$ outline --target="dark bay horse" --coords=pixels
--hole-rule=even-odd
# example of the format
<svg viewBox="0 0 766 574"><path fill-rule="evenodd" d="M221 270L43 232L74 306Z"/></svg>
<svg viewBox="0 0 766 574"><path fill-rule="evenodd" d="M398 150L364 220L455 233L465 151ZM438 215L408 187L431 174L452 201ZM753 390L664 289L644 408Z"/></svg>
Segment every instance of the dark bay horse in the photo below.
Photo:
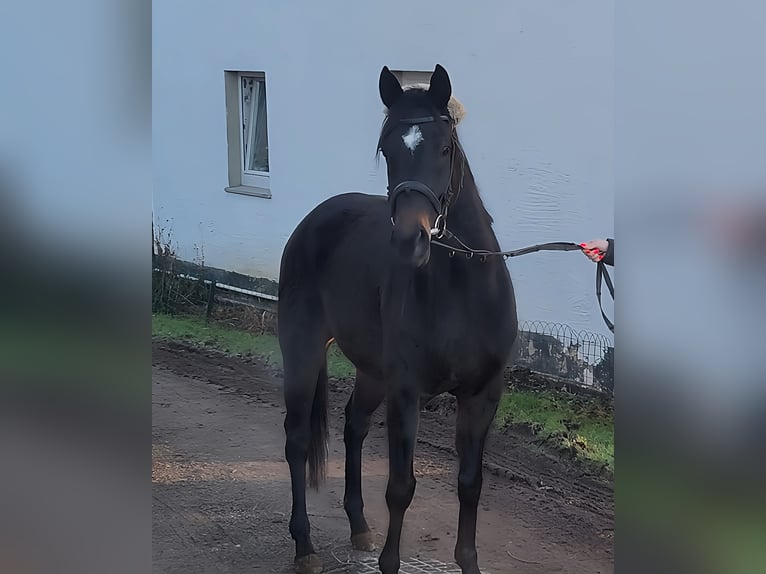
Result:
<svg viewBox="0 0 766 574"><path fill-rule="evenodd" d="M387 197L354 193L338 195L320 204L299 224L284 249L279 283L278 332L284 363L286 458L290 468L293 504L289 529L296 545L295 570L300 574L318 573L323 568L311 542L306 503L306 483L316 488L324 475L327 452L327 346L334 340L357 369L355 388L347 404L344 437L346 450L344 507L350 522L352 546L361 550L374 551L372 534L364 516L361 486L361 453L372 415L385 397L389 450L389 473L386 498L389 514L387 538L378 563L383 574L397 574L400 564L399 546L404 516L416 490L413 463L420 402L447 391L457 397L456 445L459 456L458 494L460 507L455 559L465 574L479 574L475 542L478 501L481 493L484 443L504 387L503 370L514 349L518 331L515 299L509 272L502 258L464 258L431 243L433 237L444 238L446 229L476 249L496 251L500 248L457 136L455 105L449 75L437 64L428 87L403 89L394 75L384 66L379 79L380 96L388 112L377 146L387 163L389 193Z"/></svg>

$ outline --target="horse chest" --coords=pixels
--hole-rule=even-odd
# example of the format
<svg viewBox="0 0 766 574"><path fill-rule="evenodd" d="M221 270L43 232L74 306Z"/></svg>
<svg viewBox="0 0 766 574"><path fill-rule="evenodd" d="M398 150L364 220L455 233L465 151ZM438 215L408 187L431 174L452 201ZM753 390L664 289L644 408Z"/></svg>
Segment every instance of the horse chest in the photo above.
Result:
<svg viewBox="0 0 766 574"><path fill-rule="evenodd" d="M490 326L481 320L466 318L459 321L444 320L437 328L438 336L434 338L434 350L442 354L442 359L450 362L461 363L467 354L473 357L480 357L493 351L486 344L493 339L494 335Z"/></svg>
<svg viewBox="0 0 766 574"><path fill-rule="evenodd" d="M434 318L432 329L423 329L420 333L420 343L427 351L424 355L424 365L436 380L456 383L470 379L483 378L500 367L508 355L513 339L514 320L510 316L504 321L498 315L505 307L501 304L481 304L477 305L455 304Z"/></svg>

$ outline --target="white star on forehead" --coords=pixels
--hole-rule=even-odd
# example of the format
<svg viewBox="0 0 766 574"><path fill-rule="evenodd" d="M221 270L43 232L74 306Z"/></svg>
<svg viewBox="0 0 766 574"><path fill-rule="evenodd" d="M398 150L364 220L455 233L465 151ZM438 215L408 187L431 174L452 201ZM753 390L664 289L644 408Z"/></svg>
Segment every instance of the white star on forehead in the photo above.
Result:
<svg viewBox="0 0 766 574"><path fill-rule="evenodd" d="M414 154L416 148L423 140L423 136L420 129L417 125L413 125L402 138L405 146Z"/></svg>

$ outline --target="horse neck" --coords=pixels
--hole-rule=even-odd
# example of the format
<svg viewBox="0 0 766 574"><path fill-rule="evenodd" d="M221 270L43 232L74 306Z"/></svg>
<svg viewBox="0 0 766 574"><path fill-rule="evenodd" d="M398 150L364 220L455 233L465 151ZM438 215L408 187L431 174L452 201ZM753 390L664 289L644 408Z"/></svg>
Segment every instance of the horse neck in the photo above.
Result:
<svg viewBox="0 0 766 574"><path fill-rule="evenodd" d="M447 221L447 226L450 231L472 247L478 249L497 249L496 240L492 227L492 220L481 199L470 168L466 159L465 164L465 173L462 179L462 188L460 188L461 182L461 175L458 169L453 182L453 189L461 189L448 214Z"/></svg>

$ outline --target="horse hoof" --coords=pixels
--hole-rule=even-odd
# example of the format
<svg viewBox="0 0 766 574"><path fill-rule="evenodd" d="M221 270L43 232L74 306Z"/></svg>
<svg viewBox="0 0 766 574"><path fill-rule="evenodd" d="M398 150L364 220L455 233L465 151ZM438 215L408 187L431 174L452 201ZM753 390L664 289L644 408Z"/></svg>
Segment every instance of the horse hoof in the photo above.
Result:
<svg viewBox="0 0 766 574"><path fill-rule="evenodd" d="M317 554L311 554L295 559L294 564L294 569L297 574L319 574L322 572L323 568L321 560Z"/></svg>
<svg viewBox="0 0 766 574"><path fill-rule="evenodd" d="M377 550L377 548L374 542L372 532L369 531L351 535L351 542L353 549L365 552L373 552Z"/></svg>

